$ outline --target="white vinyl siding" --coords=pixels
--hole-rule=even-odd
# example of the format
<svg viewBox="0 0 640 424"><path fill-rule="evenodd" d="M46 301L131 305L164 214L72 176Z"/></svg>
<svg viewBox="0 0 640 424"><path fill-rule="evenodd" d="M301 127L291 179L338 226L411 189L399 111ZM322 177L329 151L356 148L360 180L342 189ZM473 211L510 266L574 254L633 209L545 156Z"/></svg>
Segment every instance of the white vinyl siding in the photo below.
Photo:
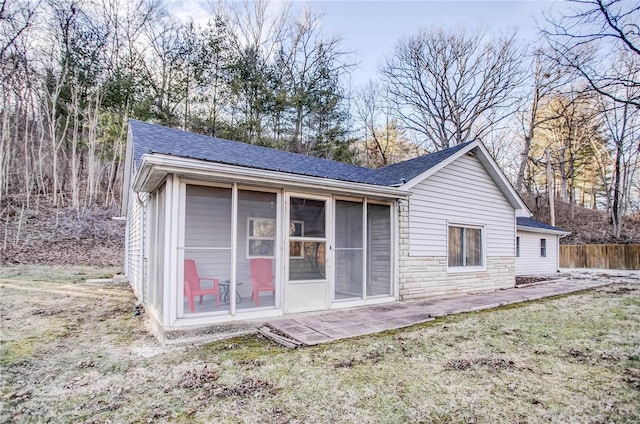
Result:
<svg viewBox="0 0 640 424"><path fill-rule="evenodd" d="M423 256L448 257L447 242L448 222L483 226L486 257L513 257L515 246L515 217L514 210L476 157L468 155L464 155L415 186L409 202L409 228L410 256Z"/></svg>
<svg viewBox="0 0 640 424"><path fill-rule="evenodd" d="M520 239L520 256L516 258L516 275L525 275L548 274L557 272L558 255L557 248L557 235L529 232L518 230L517 234ZM546 257L541 257L541 240L546 238Z"/></svg>
<svg viewBox="0 0 640 424"><path fill-rule="evenodd" d="M144 293L143 284L144 272L143 261L144 235L145 227L143 210L146 206L146 194L140 194L140 201L137 194L130 190L127 216L126 240L125 249L125 274L137 296L142 299Z"/></svg>

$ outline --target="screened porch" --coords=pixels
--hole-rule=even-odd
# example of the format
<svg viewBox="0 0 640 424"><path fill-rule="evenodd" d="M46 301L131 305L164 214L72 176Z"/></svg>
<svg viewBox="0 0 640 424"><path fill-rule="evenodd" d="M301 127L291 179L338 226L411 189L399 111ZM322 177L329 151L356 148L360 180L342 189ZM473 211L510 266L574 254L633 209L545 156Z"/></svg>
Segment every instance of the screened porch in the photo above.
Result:
<svg viewBox="0 0 640 424"><path fill-rule="evenodd" d="M238 189L236 206L232 204L232 188L215 187L187 184L185 188L184 215L184 236L182 282L184 296L181 309L184 316L203 314L227 314L233 311L260 309L272 309L276 307L276 289L278 285L276 269L276 244L278 231L277 218L277 193ZM232 279L232 274L235 270L235 285ZM235 234L236 242L231 243Z"/></svg>

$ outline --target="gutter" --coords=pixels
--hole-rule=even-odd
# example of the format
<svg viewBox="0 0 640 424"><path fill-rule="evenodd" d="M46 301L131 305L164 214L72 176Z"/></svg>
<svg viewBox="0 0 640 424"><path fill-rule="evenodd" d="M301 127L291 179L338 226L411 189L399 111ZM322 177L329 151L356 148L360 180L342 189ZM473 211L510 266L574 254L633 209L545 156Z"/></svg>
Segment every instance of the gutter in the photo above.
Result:
<svg viewBox="0 0 640 424"><path fill-rule="evenodd" d="M563 237L567 236L571 234L571 232L555 230L532 227L524 226L517 225L517 230L528 232L557 235L561 237Z"/></svg>
<svg viewBox="0 0 640 424"><path fill-rule="evenodd" d="M383 186L318 177L308 176L283 172L258 169L217 163L200 160L161 154L144 154L141 159L138 171L134 177L133 188L136 192L150 192L154 190L156 184L150 182L150 177L157 173L160 173L158 181L168 174L198 176L231 180L239 183L254 184L258 182L262 184L300 188L311 188L319 190L353 194L358 193L392 199L407 199L412 192L397 187Z"/></svg>

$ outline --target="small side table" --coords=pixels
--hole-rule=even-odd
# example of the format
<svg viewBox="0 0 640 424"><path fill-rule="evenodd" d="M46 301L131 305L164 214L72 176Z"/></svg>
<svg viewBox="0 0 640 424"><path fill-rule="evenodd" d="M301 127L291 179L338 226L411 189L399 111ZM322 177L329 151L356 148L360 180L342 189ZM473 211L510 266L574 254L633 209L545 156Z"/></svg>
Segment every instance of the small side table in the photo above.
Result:
<svg viewBox="0 0 640 424"><path fill-rule="evenodd" d="M221 301L226 304L230 304L230 280L219 281L219 286L221 291L220 295ZM239 294L236 289L237 304L242 302L242 298ZM236 282L236 286L239 286L243 284L242 282Z"/></svg>

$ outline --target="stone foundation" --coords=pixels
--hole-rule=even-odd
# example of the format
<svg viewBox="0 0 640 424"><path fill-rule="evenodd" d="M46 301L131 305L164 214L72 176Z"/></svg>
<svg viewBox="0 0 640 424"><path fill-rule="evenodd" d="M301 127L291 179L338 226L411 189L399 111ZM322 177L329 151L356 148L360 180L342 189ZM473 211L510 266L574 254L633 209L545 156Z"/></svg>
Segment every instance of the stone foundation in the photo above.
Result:
<svg viewBox="0 0 640 424"><path fill-rule="evenodd" d="M413 257L405 256L400 258L400 285L399 294L401 300L426 297L438 297L469 293L475 293L515 287L515 263L513 257L486 258L487 263L486 270L470 272L447 272L447 257Z"/></svg>

